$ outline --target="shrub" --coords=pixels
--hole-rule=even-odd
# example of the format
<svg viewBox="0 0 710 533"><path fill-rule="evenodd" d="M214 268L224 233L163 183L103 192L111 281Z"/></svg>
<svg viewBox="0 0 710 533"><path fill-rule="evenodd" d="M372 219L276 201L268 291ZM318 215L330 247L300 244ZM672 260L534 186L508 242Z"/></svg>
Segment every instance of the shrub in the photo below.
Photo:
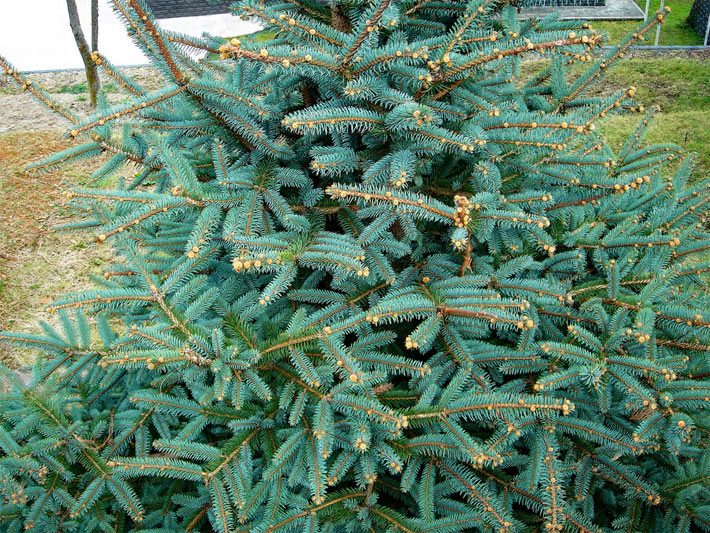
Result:
<svg viewBox="0 0 710 533"><path fill-rule="evenodd" d="M576 21L518 20L514 9L483 1L287 2L242 1L234 9L274 31L263 41L196 39L159 30L140 0L114 0L130 31L167 82L149 94L96 53L93 58L134 98L81 121L32 84L24 86L73 121L74 147L34 166L35 170L104 152L113 155L96 176L135 164L138 173L111 190L76 189L69 199L87 218L70 226L90 230L115 249L116 261L94 290L62 296L51 305L59 320L41 335L2 333L3 339L38 351L29 386L6 369L0 426L1 519L6 531L404 531L707 530L707 433L709 320L700 259L709 242L701 220L708 197L707 183L688 183L691 158L673 145L644 146L642 139L649 116L619 151L612 150L594 127L607 113L640 112L631 87L604 98L584 94L633 41L664 18L661 12L618 49L599 55L600 35ZM531 77L519 74L523 57L549 57ZM185 48L209 50L215 59L196 63ZM589 68L576 77L566 71L580 62ZM5 70L23 84L25 79L3 60Z"/></svg>

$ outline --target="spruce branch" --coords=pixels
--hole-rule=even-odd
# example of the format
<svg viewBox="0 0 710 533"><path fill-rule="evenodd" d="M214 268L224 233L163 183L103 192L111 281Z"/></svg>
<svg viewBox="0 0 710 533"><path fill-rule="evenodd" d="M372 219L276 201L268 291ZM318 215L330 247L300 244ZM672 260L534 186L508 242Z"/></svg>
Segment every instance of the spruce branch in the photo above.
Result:
<svg viewBox="0 0 710 533"><path fill-rule="evenodd" d="M3 499L0 511L11 529L132 528L237 531L397 529L414 532L529 529L704 528L704 414L710 393L705 358L710 341L702 255L710 242L703 226L707 184L692 177L692 159L675 145L645 145L650 112L618 151L604 140L596 125L613 113L643 112L632 86L605 97L587 91L608 64L593 60L601 38L586 25L553 19L519 22L512 8L488 2L456 3L395 0L371 3L243 0L234 11L271 29L256 39L195 38L159 31L141 0L115 0L114 5L138 44L168 81L151 95L96 53L92 59L132 96L128 102L73 126L86 140L35 165L40 170L107 152L111 158L93 175L97 180L137 165L114 189L78 188L66 196L85 218L64 227L94 231L116 256L92 290L59 297L40 335L0 333L0 340L39 353L28 387L8 370L0 369L0 468ZM553 59L525 80L517 64L532 53ZM189 50L218 52L222 60L194 61Z"/></svg>

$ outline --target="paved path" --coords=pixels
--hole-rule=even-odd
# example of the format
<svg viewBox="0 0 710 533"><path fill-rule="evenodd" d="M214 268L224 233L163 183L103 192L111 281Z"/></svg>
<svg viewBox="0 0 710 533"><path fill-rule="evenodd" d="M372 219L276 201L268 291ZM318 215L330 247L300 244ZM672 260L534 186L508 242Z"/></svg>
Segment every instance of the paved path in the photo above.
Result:
<svg viewBox="0 0 710 533"><path fill-rule="evenodd" d="M537 7L524 9L521 15L525 17L531 17L542 18L555 13L562 19L610 20L642 20L644 16L642 9L638 6L634 0L606 0L606 5L597 7L575 7L571 6L559 7Z"/></svg>
<svg viewBox="0 0 710 533"><path fill-rule="evenodd" d="M69 27L66 4L64 0L0 0L0 53L21 70L42 70L76 68L83 66ZM128 65L145 64L147 60L139 49L130 40L122 23L111 9L108 0L100 0L99 48L115 65ZM215 35L233 36L251 33L258 30L259 26L228 14L160 20L159 25L165 28L193 35L200 35L205 32ZM90 0L76 0L82 18L85 34L89 35Z"/></svg>

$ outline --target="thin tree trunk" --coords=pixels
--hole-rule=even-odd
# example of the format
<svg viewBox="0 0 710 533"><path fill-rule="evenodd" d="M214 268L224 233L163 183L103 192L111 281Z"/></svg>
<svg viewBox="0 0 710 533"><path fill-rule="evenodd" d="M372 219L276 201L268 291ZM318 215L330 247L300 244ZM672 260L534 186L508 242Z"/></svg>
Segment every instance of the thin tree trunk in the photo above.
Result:
<svg viewBox="0 0 710 533"><path fill-rule="evenodd" d="M331 25L336 29L341 31L345 33L349 33L352 31L350 22L346 15L340 6L335 5L331 7Z"/></svg>
<svg viewBox="0 0 710 533"><path fill-rule="evenodd" d="M91 42L91 50L94 52L98 51L99 25L99 7L98 0L92 0L91 5L91 29L92 33Z"/></svg>
<svg viewBox="0 0 710 533"><path fill-rule="evenodd" d="M66 0L68 10L70 26L85 68L88 88L92 107L96 106L97 95L100 88L100 84L97 67L91 57L91 51L82 30L79 16L75 0Z"/></svg>

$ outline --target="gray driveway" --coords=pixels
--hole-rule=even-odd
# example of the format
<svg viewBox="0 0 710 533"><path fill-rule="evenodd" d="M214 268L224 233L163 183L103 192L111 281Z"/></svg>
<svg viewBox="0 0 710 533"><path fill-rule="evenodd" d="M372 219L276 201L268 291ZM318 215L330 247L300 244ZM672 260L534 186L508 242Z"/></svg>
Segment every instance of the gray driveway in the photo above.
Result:
<svg viewBox="0 0 710 533"><path fill-rule="evenodd" d="M6 57L20 70L41 70L75 68L83 66L69 27L66 5L64 0L0 0L0 54ZM107 0L100 0L100 51L116 65L146 64L146 58L127 36L123 25L110 8ZM259 29L258 25L243 21L229 14L161 20L160 25L165 28L193 35L200 35L204 32L216 35L232 36L251 33ZM85 33L89 33L90 0L76 0L81 15Z"/></svg>

